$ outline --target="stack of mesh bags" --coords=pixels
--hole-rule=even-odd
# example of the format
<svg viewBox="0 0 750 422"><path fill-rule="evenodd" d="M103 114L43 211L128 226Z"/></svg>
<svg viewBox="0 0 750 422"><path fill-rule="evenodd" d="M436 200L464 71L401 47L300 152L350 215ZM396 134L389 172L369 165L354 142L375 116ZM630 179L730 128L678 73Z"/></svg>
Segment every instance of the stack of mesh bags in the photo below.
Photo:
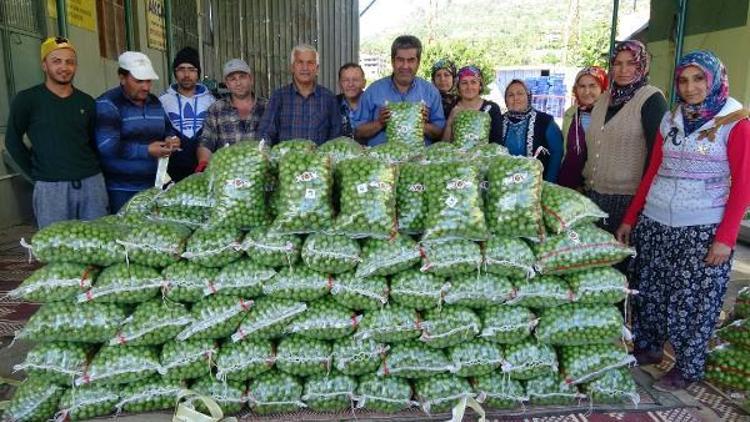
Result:
<svg viewBox="0 0 750 422"><path fill-rule="evenodd" d="M715 332L717 340L708 355L706 367L706 379L728 391L732 395L741 398L750 397L750 287L743 287L738 293L731 321Z"/></svg>
<svg viewBox="0 0 750 422"><path fill-rule="evenodd" d="M573 218L565 214L579 201L592 208L581 195L541 182L541 169L534 160L519 161L494 144L461 149L439 143L401 162L342 137L318 148L304 140L287 141L271 149L250 140L219 151L205 174L191 176L165 191L147 191L135 196L121 214L93 222L61 222L37 233L29 246L37 259L47 264L12 294L45 304L17 336L37 343L19 368L29 376L11 402L7 415L14 420L46 419L54 416L81 419L113 413L169 409L185 387L215 400L227 415L248 410L258 415L294 412L304 408L327 413L357 409L391 413L416 406L431 414L448 411L463 399L478 399L488 408L514 408L524 403L569 405L589 396L594 402L632 400L635 388L625 367L633 361L620 344L623 321L614 305L628 294L623 277L610 267L633 252L591 224L602 214ZM187 404L205 412L199 401ZM557 217L547 222L548 207Z"/></svg>

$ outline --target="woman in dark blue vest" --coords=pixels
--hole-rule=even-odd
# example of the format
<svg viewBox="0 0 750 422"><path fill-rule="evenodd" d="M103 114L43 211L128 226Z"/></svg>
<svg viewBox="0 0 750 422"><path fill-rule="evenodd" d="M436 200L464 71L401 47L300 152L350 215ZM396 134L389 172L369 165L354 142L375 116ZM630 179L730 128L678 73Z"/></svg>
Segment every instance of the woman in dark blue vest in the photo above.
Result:
<svg viewBox="0 0 750 422"><path fill-rule="evenodd" d="M508 149L510 154L538 158L544 166L544 180L555 183L558 177L563 154L563 139L561 131L551 115L537 110L532 107L532 101L531 92L522 80L512 80L505 90L505 100L508 110L503 116L502 125L502 144Z"/></svg>

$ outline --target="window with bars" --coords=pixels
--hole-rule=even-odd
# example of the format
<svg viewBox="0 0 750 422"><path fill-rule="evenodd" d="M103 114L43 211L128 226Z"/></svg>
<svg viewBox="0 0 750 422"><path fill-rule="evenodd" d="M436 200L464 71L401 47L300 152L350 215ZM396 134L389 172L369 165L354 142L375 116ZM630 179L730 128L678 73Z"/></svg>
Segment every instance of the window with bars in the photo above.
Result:
<svg viewBox="0 0 750 422"><path fill-rule="evenodd" d="M124 0L99 0L96 2L97 8L97 15L100 55L111 60L117 60L118 56L126 50L126 40L125 17Z"/></svg>
<svg viewBox="0 0 750 422"><path fill-rule="evenodd" d="M38 3L33 0L2 0L0 3L0 25L10 28L37 34L42 33L42 19L41 10Z"/></svg>
<svg viewBox="0 0 750 422"><path fill-rule="evenodd" d="M201 46L198 45L198 27L197 4L196 0L172 0L172 27L174 43L174 51L176 52L183 48L188 46L197 49Z"/></svg>

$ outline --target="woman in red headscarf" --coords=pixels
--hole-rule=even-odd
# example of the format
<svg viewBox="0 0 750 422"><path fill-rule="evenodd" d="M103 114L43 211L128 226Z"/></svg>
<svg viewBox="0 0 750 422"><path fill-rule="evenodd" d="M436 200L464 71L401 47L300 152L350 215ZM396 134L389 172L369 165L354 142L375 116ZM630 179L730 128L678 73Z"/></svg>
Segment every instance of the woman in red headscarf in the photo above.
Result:
<svg viewBox="0 0 750 422"><path fill-rule="evenodd" d="M596 100L608 88L608 78L605 70L597 66L583 68L576 76L573 88L574 104L565 112L563 124L564 144L564 156L557 184L579 190L583 188L583 179L582 172L587 156L587 151L585 137L585 132L588 128L591 121L591 111Z"/></svg>

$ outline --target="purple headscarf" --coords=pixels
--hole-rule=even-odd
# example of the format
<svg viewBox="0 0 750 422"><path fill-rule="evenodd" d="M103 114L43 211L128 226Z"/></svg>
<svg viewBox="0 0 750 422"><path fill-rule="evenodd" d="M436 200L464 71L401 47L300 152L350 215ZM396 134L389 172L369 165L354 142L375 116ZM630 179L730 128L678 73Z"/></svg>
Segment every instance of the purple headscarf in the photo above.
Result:
<svg viewBox="0 0 750 422"><path fill-rule="evenodd" d="M682 110L685 133L690 134L715 117L725 105L729 95L728 79L725 67L721 61L711 52L704 50L697 50L682 57L675 71L674 88L679 94L678 81L680 76L687 67L694 66L700 69L705 76L708 89L706 97L702 103L693 105L686 103L678 94L678 103Z"/></svg>
<svg viewBox="0 0 750 422"><path fill-rule="evenodd" d="M650 66L648 53L644 44L636 40L628 40L616 43L610 62L610 107L623 105L633 98L637 91L648 83L648 75ZM615 83L613 68L616 57L621 51L627 51L631 52L637 65L635 79L626 85L620 86Z"/></svg>

